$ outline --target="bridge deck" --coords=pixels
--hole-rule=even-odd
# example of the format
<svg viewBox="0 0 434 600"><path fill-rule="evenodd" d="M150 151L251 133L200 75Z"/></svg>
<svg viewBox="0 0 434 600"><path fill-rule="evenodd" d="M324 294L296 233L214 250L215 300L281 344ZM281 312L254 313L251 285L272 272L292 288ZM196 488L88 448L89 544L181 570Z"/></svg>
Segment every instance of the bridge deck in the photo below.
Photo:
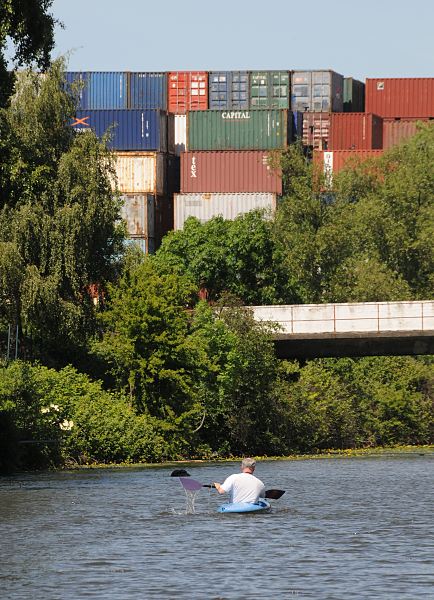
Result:
<svg viewBox="0 0 434 600"><path fill-rule="evenodd" d="M255 319L261 321L271 321L277 323L279 328L273 335L275 342L277 354L283 358L323 356L350 356L394 354L434 354L434 301L409 301L407 302L383 302L270 306L259 306L253 307Z"/></svg>

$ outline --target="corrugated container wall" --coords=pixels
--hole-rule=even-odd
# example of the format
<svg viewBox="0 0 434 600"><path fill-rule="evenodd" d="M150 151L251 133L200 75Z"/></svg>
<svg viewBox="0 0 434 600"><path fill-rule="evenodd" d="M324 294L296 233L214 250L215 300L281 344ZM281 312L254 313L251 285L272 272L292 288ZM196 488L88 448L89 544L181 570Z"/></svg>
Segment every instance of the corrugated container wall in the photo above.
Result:
<svg viewBox="0 0 434 600"><path fill-rule="evenodd" d="M330 130L328 148L330 150L360 150L381 149L383 144L383 119L375 115L364 113L331 113Z"/></svg>
<svg viewBox="0 0 434 600"><path fill-rule="evenodd" d="M303 115L302 128L303 126L303 136L302 134L303 145L311 148L323 150L327 149L329 138L331 113L319 112L320 113L312 112L305 112Z"/></svg>
<svg viewBox="0 0 434 600"><path fill-rule="evenodd" d="M344 112L365 112L365 84L362 82L351 77L344 77L343 84L343 108Z"/></svg>
<svg viewBox="0 0 434 600"><path fill-rule="evenodd" d="M224 219L233 220L237 217L256 209L264 209L273 213L276 211L276 196L273 194L262 193L242 194L209 194L175 194L174 199L174 226L175 230L183 229L186 220L190 217L195 217L203 223L208 221L217 216L221 215Z"/></svg>
<svg viewBox="0 0 434 600"><path fill-rule="evenodd" d="M186 150L187 132L187 115L174 115L174 150L177 155Z"/></svg>
<svg viewBox="0 0 434 600"><path fill-rule="evenodd" d="M159 194L163 195L165 191L166 171L166 159L164 154L158 153L126 152L128 153L117 153L115 164L118 188L121 193L150 194L154 195Z"/></svg>
<svg viewBox="0 0 434 600"><path fill-rule="evenodd" d="M249 75L247 71L218 71L209 73L209 109L249 109Z"/></svg>
<svg viewBox="0 0 434 600"><path fill-rule="evenodd" d="M121 210L121 218L126 221L128 236L137 237L148 239L154 239L155 235L155 199L154 195L148 194L126 194L121 196L122 203Z"/></svg>
<svg viewBox="0 0 434 600"><path fill-rule="evenodd" d="M396 146L414 136L417 132L418 128L422 122L427 122L427 119L412 119L409 118L405 119L383 119L383 149L386 150L395 146Z"/></svg>
<svg viewBox="0 0 434 600"><path fill-rule="evenodd" d="M75 119L72 120L71 125L75 131L82 133L86 131L93 130L98 137L102 137L109 128L113 127L111 140L108 142L108 146L116 150L136 150L167 151L167 115L163 111L155 110L91 110L85 111L79 110Z"/></svg>
<svg viewBox="0 0 434 600"><path fill-rule="evenodd" d="M78 102L77 109L85 109L89 108L89 90L88 85L90 72L65 72L66 89L73 94L77 98Z"/></svg>
<svg viewBox="0 0 434 600"><path fill-rule="evenodd" d="M186 152L181 155L181 191L185 193L208 192L226 193L231 192L272 192L280 195L282 191L282 182L280 168L268 164L273 160L269 153L258 151L200 151L198 152Z"/></svg>
<svg viewBox="0 0 434 600"><path fill-rule="evenodd" d="M290 109L290 75L289 71L255 71L250 73L250 107L253 109L259 108L278 109Z"/></svg>
<svg viewBox="0 0 434 600"><path fill-rule="evenodd" d="M82 108L92 110L111 109L125 109L128 107L127 100L127 77L125 72L89 72L87 83L87 105Z"/></svg>
<svg viewBox="0 0 434 600"><path fill-rule="evenodd" d="M288 111L282 110L223 111L205 111L189 112L187 118L187 150L262 150L282 148L287 147L288 139L292 139L292 114L288 119Z"/></svg>
<svg viewBox="0 0 434 600"><path fill-rule="evenodd" d="M318 151L314 152L314 165L316 165L323 170L326 176L337 173L343 169L348 162L353 160L362 162L368 159L380 157L383 153L383 150L339 150L335 151Z"/></svg>
<svg viewBox="0 0 434 600"><path fill-rule="evenodd" d="M366 79L366 112L371 112L387 118L400 117L423 117L427 118L434 117L434 78L377 78L373 79Z"/></svg>
<svg viewBox="0 0 434 600"><path fill-rule="evenodd" d="M323 71L293 71L292 76L292 90L291 94L292 102L291 107L293 111L336 112L343 112L343 76L331 70L325 70Z"/></svg>
<svg viewBox="0 0 434 600"><path fill-rule="evenodd" d="M183 114L191 110L206 110L208 107L208 76L207 72L177 71L168 73L168 110L173 113L178 114Z"/></svg>
<svg viewBox="0 0 434 600"><path fill-rule="evenodd" d="M159 247L163 238L169 231L173 230L174 218L174 206L173 195L163 197L159 196L155 197L155 250Z"/></svg>
<svg viewBox="0 0 434 600"><path fill-rule="evenodd" d="M167 77L166 73L156 72L128 72L128 108L135 109L156 109L167 110Z"/></svg>

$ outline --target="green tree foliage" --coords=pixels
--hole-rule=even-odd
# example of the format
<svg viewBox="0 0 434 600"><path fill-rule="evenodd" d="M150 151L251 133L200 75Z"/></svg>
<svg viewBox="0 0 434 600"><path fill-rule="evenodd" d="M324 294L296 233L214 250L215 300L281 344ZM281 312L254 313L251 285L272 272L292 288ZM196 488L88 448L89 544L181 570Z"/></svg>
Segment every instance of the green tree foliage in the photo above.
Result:
<svg viewBox="0 0 434 600"><path fill-rule="evenodd" d="M199 305L195 311L194 330L193 336L198 346L203 348L206 361L203 372L201 401L204 409L204 417L203 426L198 435L200 440L220 455L251 453L261 454L272 451L272 424L274 408L272 391L276 380L277 366L270 334L271 330L269 325L255 322L250 310L243 307L230 304L226 296L222 301L226 306L212 309L204 304Z"/></svg>
<svg viewBox="0 0 434 600"><path fill-rule="evenodd" d="M216 300L226 293L230 293L241 299L246 305L280 303L286 299L297 300L293 282L281 268L276 255L276 250L272 235L272 223L259 211L253 211L232 221L225 221L219 216L203 224L193 218L188 219L183 231L173 232L166 236L156 258L161 269L176 269L181 273L187 274L196 284L198 288L206 288L211 300Z"/></svg>
<svg viewBox="0 0 434 600"><path fill-rule="evenodd" d="M59 371L36 365L16 361L10 365L0 367L0 427L1 435L0 473L20 468L44 468L68 462L83 463L99 462L134 461L155 462L179 457L177 443L173 438L173 431L168 424L144 415L137 415L123 394L110 393L103 390L100 383L91 380L71 367L67 367Z"/></svg>
<svg viewBox="0 0 434 600"><path fill-rule="evenodd" d="M0 143L4 158L0 168L0 274L2 285L0 293L0 330L5 331L8 322L17 323L22 331L27 351L46 360L55 357L60 362L70 359L84 345L94 329L94 309L89 293L91 284L103 283L114 275L114 259L122 249L122 227L115 225L119 215L119 201L113 197L111 182L113 171L111 155L92 133L74 136L68 123L74 111L74 99L63 90L63 66L61 60L43 77L27 72L20 77L9 107L0 111L0 121L6 134Z"/></svg>
<svg viewBox="0 0 434 600"><path fill-rule="evenodd" d="M106 311L101 315L105 333L102 341L95 344L95 350L99 356L107 360L118 387L126 392L137 410L161 418L174 418L188 412L194 404L194 389L197 365L197 351L189 338L190 314L189 308L196 288L187 277L174 274L161 274L155 269L152 261L147 259L140 264L127 265L118 284L109 288L109 295Z"/></svg>
<svg viewBox="0 0 434 600"><path fill-rule="evenodd" d="M326 183L322 177L313 176L311 167L295 146L283 156L282 163L287 179L287 193L274 222L274 234L281 263L285 265L284 271L295 275L299 294L304 302L330 302L419 299L433 297L434 249L432 242L434 234L434 172L432 168L434 157L434 125L421 126L417 135L380 158L363 162L351 161L339 175L333 177L333 193L325 193ZM296 179L291 185L291 176Z"/></svg>
<svg viewBox="0 0 434 600"><path fill-rule="evenodd" d="M54 46L54 28L56 21L52 14L48 12L54 0L2 0L0 7L0 106L5 105L11 93L13 84L13 74L7 71L6 43L11 42L13 49L11 57L16 66L35 64L38 68L45 69L49 66L51 50Z"/></svg>

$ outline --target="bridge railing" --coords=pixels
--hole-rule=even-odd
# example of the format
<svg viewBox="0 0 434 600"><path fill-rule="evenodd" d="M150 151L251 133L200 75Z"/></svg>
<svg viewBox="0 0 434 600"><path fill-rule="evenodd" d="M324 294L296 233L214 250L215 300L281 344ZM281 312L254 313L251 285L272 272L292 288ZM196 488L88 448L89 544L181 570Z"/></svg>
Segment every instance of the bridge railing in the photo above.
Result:
<svg viewBox="0 0 434 600"><path fill-rule="evenodd" d="M414 332L421 332L432 335L434 331L434 301L405 301L403 302L376 302L358 303L260 306L253 307L255 319L260 320L277 322L281 328L274 336L275 338L291 336L298 337L321 335L355 335L360 334L377 335L410 334Z"/></svg>

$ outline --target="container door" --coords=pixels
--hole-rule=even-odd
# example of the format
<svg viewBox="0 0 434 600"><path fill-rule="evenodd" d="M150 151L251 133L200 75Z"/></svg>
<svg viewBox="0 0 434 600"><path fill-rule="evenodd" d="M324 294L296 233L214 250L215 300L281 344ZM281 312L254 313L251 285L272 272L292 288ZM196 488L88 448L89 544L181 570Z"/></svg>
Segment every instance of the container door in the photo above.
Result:
<svg viewBox="0 0 434 600"><path fill-rule="evenodd" d="M270 73L271 84L270 87L270 102L269 104L270 108L283 109L289 109L289 72L274 72Z"/></svg>
<svg viewBox="0 0 434 600"><path fill-rule="evenodd" d="M249 91L248 87L249 81L248 73L235 71L231 73L230 92L230 104L229 108L238 109L242 109L244 110L249 108Z"/></svg>
<svg viewBox="0 0 434 600"><path fill-rule="evenodd" d="M303 112L307 110L312 110L312 72L295 71L293 75L292 86L292 97L291 102L292 110Z"/></svg>
<svg viewBox="0 0 434 600"><path fill-rule="evenodd" d="M251 75L251 108L266 108L268 105L268 96L269 92L268 77L268 72L253 72Z"/></svg>
<svg viewBox="0 0 434 600"><path fill-rule="evenodd" d="M214 72L209 74L209 100L211 109L225 109L230 108L229 103L228 76L227 72Z"/></svg>

